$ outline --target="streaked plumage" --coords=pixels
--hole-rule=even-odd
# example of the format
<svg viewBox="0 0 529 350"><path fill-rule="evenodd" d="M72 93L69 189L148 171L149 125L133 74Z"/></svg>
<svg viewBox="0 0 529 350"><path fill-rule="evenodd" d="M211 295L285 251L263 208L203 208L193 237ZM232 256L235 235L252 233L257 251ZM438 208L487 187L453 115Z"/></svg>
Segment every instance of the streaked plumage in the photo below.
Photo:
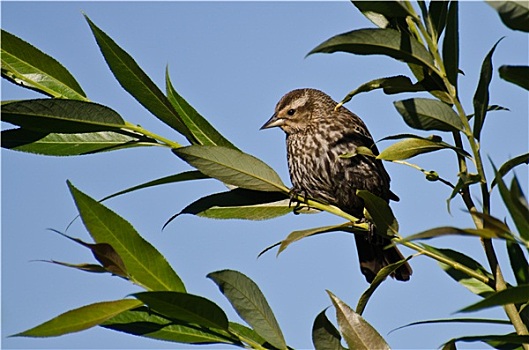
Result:
<svg viewBox="0 0 529 350"><path fill-rule="evenodd" d="M283 96L276 106L274 115L262 128L279 127L286 133L288 165L294 192L333 205L358 218L363 218L364 202L355 194L358 189L366 190L386 200L398 200L397 196L390 191L390 178L381 161L370 157L359 155L348 158L339 157L348 153L353 153L358 146L368 147L377 155L378 151L367 128L362 120L343 106L335 110L336 102L323 92L313 89L296 89ZM383 266L402 259L401 253L395 248L383 249L390 241L379 236L375 237L355 234L361 270L369 283ZM408 280L412 272L407 263L397 270L393 277L403 281Z"/></svg>

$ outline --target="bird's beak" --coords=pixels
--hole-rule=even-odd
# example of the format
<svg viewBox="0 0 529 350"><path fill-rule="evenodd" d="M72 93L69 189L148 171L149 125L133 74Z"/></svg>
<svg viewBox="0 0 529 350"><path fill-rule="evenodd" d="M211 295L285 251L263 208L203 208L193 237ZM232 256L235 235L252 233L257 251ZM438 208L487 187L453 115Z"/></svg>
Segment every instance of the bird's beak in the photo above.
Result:
<svg viewBox="0 0 529 350"><path fill-rule="evenodd" d="M285 119L279 118L278 119L277 114L275 114L259 129L261 130L270 128L275 127L279 127L285 124Z"/></svg>

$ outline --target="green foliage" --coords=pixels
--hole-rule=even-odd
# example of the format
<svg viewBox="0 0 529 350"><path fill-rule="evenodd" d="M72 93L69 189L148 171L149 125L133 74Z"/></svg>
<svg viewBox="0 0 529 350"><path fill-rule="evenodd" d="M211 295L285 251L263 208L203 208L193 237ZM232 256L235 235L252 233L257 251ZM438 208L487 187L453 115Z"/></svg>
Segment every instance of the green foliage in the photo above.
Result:
<svg viewBox="0 0 529 350"><path fill-rule="evenodd" d="M277 173L263 161L240 150L220 133L176 91L166 68L165 94L122 47L85 16L103 56L119 84L158 119L185 138L185 145L158 135L127 121L111 108L90 101L72 75L57 61L21 39L2 30L2 77L18 85L41 93L51 98L2 102L2 119L18 128L1 131L2 147L18 151L53 156L74 156L141 146L166 147L196 170L170 175L128 188L97 201L67 182L83 223L94 242L90 243L58 233L91 251L97 263L75 264L50 260L55 264L93 273L109 272L146 290L131 295L136 298L96 303L71 310L15 336L44 337L57 336L99 326L133 335L174 342L196 344L210 343L261 349L289 349L272 309L257 284L240 272L228 270L208 274L247 325L230 322L222 309L212 301L187 292L183 282L159 251L143 238L131 224L101 203L107 199L150 187L204 179L214 179L229 186L229 190L199 198L169 219L166 225L182 214L221 219L265 220L287 214L325 211L348 221L340 224L297 230L263 251L278 247L278 254L295 242L312 236L339 231L366 235L371 226L333 206L289 192ZM343 52L360 55L382 55L404 63L410 74L372 79L347 94L337 108L358 94L380 89L386 94L429 92L430 98L416 97L393 102L396 110L410 128L421 131L433 130L447 132L454 141L444 141L437 135L400 134L383 138L396 141L376 155L369 149L348 150L342 157L364 156L411 166L425 174L428 181L444 184L450 188L448 203L459 195L475 227L460 228L449 225L431 228L402 238L396 217L384 200L366 191L357 191L365 205L365 217L378 228L375 232L416 251L415 255L383 268L360 298L355 311L329 291L339 331L322 311L314 320L311 338L316 349L345 349L342 340L352 349L390 349L381 335L361 316L373 294L393 271L413 257L420 255L436 260L449 277L482 299L459 312L471 312L492 307L503 307L508 320L486 320L475 318L419 321L407 326L445 322L511 324L517 333L458 337L448 340L442 349L455 349L457 342L482 342L499 349L528 347L529 266L526 256L529 245L529 205L516 176L512 175L509 187L504 180L515 168L529 162L529 155L525 153L504 162L491 182L486 180L481 145L487 112L507 108L490 104L490 81L495 73L491 60L499 40L483 60L473 100L474 113L467 114L459 97L460 54L458 5L456 1L418 2L420 16L411 3L395 1L351 1L378 28L362 28L334 36L314 48L309 54ZM482 243L489 261L488 267L461 252L414 242L448 235L463 236ZM458 171L450 181L405 160L445 149L453 150ZM509 28L528 32L529 9L523 2L490 2ZM500 78L529 90L527 66L501 65L499 69ZM517 285L512 287L505 281L491 239L505 241L509 260ZM516 229L491 214L491 192L497 189ZM476 187L480 189L480 198L470 191ZM467 162L474 164L475 172L469 170Z"/></svg>

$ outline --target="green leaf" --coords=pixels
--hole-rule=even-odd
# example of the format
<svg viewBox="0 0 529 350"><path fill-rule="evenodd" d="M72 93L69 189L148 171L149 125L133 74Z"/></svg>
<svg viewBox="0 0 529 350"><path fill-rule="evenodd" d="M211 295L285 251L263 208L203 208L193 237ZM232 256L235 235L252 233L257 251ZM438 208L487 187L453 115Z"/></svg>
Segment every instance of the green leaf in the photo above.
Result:
<svg viewBox="0 0 529 350"><path fill-rule="evenodd" d="M392 236L398 233L398 223L388 203L381 198L365 190L358 190L356 195L364 200L365 208L377 229L377 233L383 235Z"/></svg>
<svg viewBox="0 0 529 350"><path fill-rule="evenodd" d="M397 110L403 117L407 125L413 128L421 130L459 131L464 131L464 126L459 117L449 105L440 101L426 98L414 98L410 99L393 102Z"/></svg>
<svg viewBox="0 0 529 350"><path fill-rule="evenodd" d="M29 130L48 133L81 133L103 131L117 131L126 126L125 122L117 112L105 106L99 104L88 102L72 100L56 99L37 99L33 100L25 100L6 103L1 105L2 120Z"/></svg>
<svg viewBox="0 0 529 350"><path fill-rule="evenodd" d="M506 245L512 270L515 277L518 285L529 284L529 264L520 246L513 242L507 241Z"/></svg>
<svg viewBox="0 0 529 350"><path fill-rule="evenodd" d="M149 243L141 237L131 224L95 200L80 191L68 181L68 185L85 226L96 243L106 243L112 246L122 259L131 280L135 283L149 290L164 290L185 292L185 288L181 280L161 254Z"/></svg>
<svg viewBox="0 0 529 350"><path fill-rule="evenodd" d="M294 231L289 234L285 239L280 242L280 246L277 255L284 251L289 245L304 238L324 233L340 231L346 231L351 232L351 222L346 222L348 223L337 225L333 225L302 230Z"/></svg>
<svg viewBox="0 0 529 350"><path fill-rule="evenodd" d="M529 285L520 285L522 286L513 287L497 292L495 292L488 296L484 299L476 303L466 307L457 312L471 312L497 306L509 304L523 303L527 303L529 300Z"/></svg>
<svg viewBox="0 0 529 350"><path fill-rule="evenodd" d="M124 312L112 318L101 324L102 327L134 335L155 339L181 343L198 344L225 343L239 345L241 344L226 331L209 329L172 320L167 319L151 313L149 309L145 307L141 307L136 309Z"/></svg>
<svg viewBox="0 0 529 350"><path fill-rule="evenodd" d="M270 307L264 296L257 285L250 279L241 273L233 270L223 270L208 274L207 277L213 280L219 287L222 293L227 297L239 316L249 324L258 334L275 347L279 349L286 349L287 347L282 333Z"/></svg>
<svg viewBox="0 0 529 350"><path fill-rule="evenodd" d="M451 342L484 342L497 349L507 350L516 349L521 349L521 344L529 343L529 336L525 335L518 335L514 333L509 334L501 335L488 335L466 336L461 337L452 339Z"/></svg>
<svg viewBox="0 0 529 350"><path fill-rule="evenodd" d="M510 194L512 199L512 203L518 214L516 219L519 223L518 227L519 229L520 236L525 240L525 244L529 247L529 205L527 199L524 194L517 178L515 174L511 183Z"/></svg>
<svg viewBox="0 0 529 350"><path fill-rule="evenodd" d="M471 277L454 267L439 262L440 267L453 279L475 294L484 297L494 293L494 289L486 283ZM421 246L427 250L432 251L449 259L457 263L457 266L464 266L488 278L492 281L493 277L482 265L473 259L459 252L449 249L439 249L422 243Z"/></svg>
<svg viewBox="0 0 529 350"><path fill-rule="evenodd" d="M369 300L374 293L377 288L381 285L383 281L400 267L405 264L411 259L411 255L410 257L394 263L389 264L383 267L377 274L369 286L360 297L356 307L356 312L360 315L362 315Z"/></svg>
<svg viewBox="0 0 529 350"><path fill-rule="evenodd" d="M411 158L418 155L444 149L450 149L463 156L470 157L468 153L461 149L444 142L440 138L436 137L424 138L416 136L414 137L405 139L391 145L382 151L377 157L379 159L392 161L395 160L402 160Z"/></svg>
<svg viewBox="0 0 529 350"><path fill-rule="evenodd" d="M152 292L142 292L133 294L133 296L140 300L152 310L161 315L170 319L174 319L210 328L216 328L228 330L228 320L226 315L219 306L207 299L202 297L186 293L166 291L154 291Z"/></svg>
<svg viewBox="0 0 529 350"><path fill-rule="evenodd" d="M347 350L341 344L341 336L339 332L336 328L328 319L325 313L326 309L317 315L314 321L312 331L312 340L315 350Z"/></svg>
<svg viewBox="0 0 529 350"><path fill-rule="evenodd" d="M110 69L122 87L128 92L142 105L160 120L186 137L190 143L194 143L198 142L184 123L165 95L139 66L130 55L119 46L104 32L99 28L85 15L85 17L91 29L99 47Z"/></svg>
<svg viewBox="0 0 529 350"><path fill-rule="evenodd" d="M140 301L131 299L123 299L114 301L100 302L92 304L68 311L54 318L35 327L15 335L15 336L38 337L52 337L80 331L96 326L121 313L139 306L142 304Z"/></svg>
<svg viewBox="0 0 529 350"><path fill-rule="evenodd" d="M289 204L289 200L285 194L278 192L268 192L249 190L238 188L230 191L213 194L202 198L185 207L182 211L171 218L168 223L181 214L191 214L209 218L220 219L235 219L258 220L265 220L288 214L293 211Z"/></svg>
<svg viewBox="0 0 529 350"><path fill-rule="evenodd" d="M386 77L372 80L368 82L361 85L357 88L348 93L348 94L338 105L342 105L348 102L356 95L360 93L367 92L378 89L383 89L384 93L389 95L394 94L405 92L409 92L426 91L426 88L421 85L420 83L414 84L409 77L398 75L399 76Z"/></svg>
<svg viewBox="0 0 529 350"><path fill-rule="evenodd" d="M509 325L512 323L508 320L491 319L475 318L450 318L448 319L436 319L419 321L413 322L397 328L391 331L391 332L412 326L429 324L450 323L467 323L486 324Z"/></svg>
<svg viewBox="0 0 529 350"><path fill-rule="evenodd" d="M276 349L266 342L266 340L259 335L252 329L240 324L233 322L229 322L229 332L234 335L238 337L241 341L247 344L252 348L256 348L259 347L267 349Z"/></svg>
<svg viewBox="0 0 529 350"><path fill-rule="evenodd" d="M489 102L489 93L488 89L492 78L493 67L492 62L492 56L497 46L502 39L499 39L486 56L482 64L480 75L480 77L473 100L475 119L474 117L473 133L474 137L479 140L481 132L485 119Z"/></svg>
<svg viewBox="0 0 529 350"><path fill-rule="evenodd" d="M209 177L203 174L198 171L188 171L177 174L171 175L157 179L138 185L129 188L115 193L104 198L100 200L100 202L128 193L138 190L142 189L161 185L166 184L182 182L187 181L205 179L209 179Z"/></svg>
<svg viewBox="0 0 529 350"><path fill-rule="evenodd" d="M430 1L429 5L428 12L433 29L435 33L435 38L438 40L441 36L442 32L443 32L446 25L447 19L447 12L449 1Z"/></svg>
<svg viewBox="0 0 529 350"><path fill-rule="evenodd" d="M487 112L492 111L511 111L507 108L502 106L496 105L489 105L487 108ZM474 116L474 113L467 115L467 119L470 121Z"/></svg>
<svg viewBox="0 0 529 350"><path fill-rule="evenodd" d="M233 149L223 147L211 146L200 146L197 145L173 149L173 152L182 159L206 175L219 180L227 184L251 190L264 191L276 191L288 193L288 190L281 180L278 174L266 164L257 158Z"/></svg>
<svg viewBox="0 0 529 350"><path fill-rule="evenodd" d="M51 156L64 156L83 155L116 150L127 148L145 146L154 146L158 145L155 140L141 136L130 136L125 134L107 131L84 133L48 133L29 130L21 128L5 130L0 133L1 147L18 151Z"/></svg>
<svg viewBox="0 0 529 350"><path fill-rule="evenodd" d="M416 39L411 37L406 33L391 29L378 29L360 29L338 35L333 37L322 43L307 54L310 55L316 53L332 53L340 51L356 54L365 55L379 54L388 56L398 60L423 66L433 72L437 72L437 69L429 52Z"/></svg>
<svg viewBox="0 0 529 350"><path fill-rule="evenodd" d="M479 218L483 221L484 227L485 229L489 229L494 231L499 235L497 236L514 237L508 226L502 221L488 214L475 211L471 211L470 214ZM508 241L511 238L507 238Z"/></svg>
<svg viewBox="0 0 529 350"><path fill-rule="evenodd" d="M168 69L167 67L166 72L166 91L168 99L172 105L182 121L187 127L196 140L199 145L222 146L229 148L237 149L232 143L225 138L203 117L182 97L178 93L174 88L171 82Z"/></svg>
<svg viewBox="0 0 529 350"><path fill-rule="evenodd" d="M529 32L529 6L526 1L516 1L511 0L507 1L487 1L488 4L494 8L495 8L504 24L511 29L520 31Z"/></svg>
<svg viewBox="0 0 529 350"><path fill-rule="evenodd" d="M502 65L499 69L499 73L501 78L507 81L517 85L529 91L529 66L522 66Z"/></svg>
<svg viewBox="0 0 529 350"><path fill-rule="evenodd" d="M25 41L4 30L1 30L1 75L8 80L22 87L28 88L53 97L88 101L84 92L78 83L68 70L53 58L46 54Z"/></svg>
<svg viewBox="0 0 529 350"><path fill-rule="evenodd" d="M410 241L424 239L428 239L450 235L455 235L468 236L479 237L487 239L496 238L501 238L507 240L515 241L511 235L507 234L503 231L499 231L488 228L480 229L467 228L465 229L447 226L443 227L439 227L426 230L422 232L405 237L403 241Z"/></svg>
<svg viewBox="0 0 529 350"><path fill-rule="evenodd" d="M459 32L458 9L458 1L451 1L448 9L448 13L446 17L446 30L443 42L442 51L444 65L446 70L446 74L449 81L457 92L457 82L459 71Z"/></svg>
<svg viewBox="0 0 529 350"><path fill-rule="evenodd" d="M397 1L351 1L362 13L367 12L371 12L378 13L387 17L405 17L409 15L409 13L405 6Z"/></svg>
<svg viewBox="0 0 529 350"><path fill-rule="evenodd" d="M517 181L515 176L510 192L505 184L500 174L493 165L496 182L498 186L500 194L507 208L520 235L525 241L529 241L529 209L527 206L527 202L516 183Z"/></svg>
<svg viewBox="0 0 529 350"><path fill-rule="evenodd" d="M390 347L378 332L365 320L357 313L341 300L329 291L327 291L336 310L336 315L341 332L350 349L360 350L381 349L390 349Z"/></svg>

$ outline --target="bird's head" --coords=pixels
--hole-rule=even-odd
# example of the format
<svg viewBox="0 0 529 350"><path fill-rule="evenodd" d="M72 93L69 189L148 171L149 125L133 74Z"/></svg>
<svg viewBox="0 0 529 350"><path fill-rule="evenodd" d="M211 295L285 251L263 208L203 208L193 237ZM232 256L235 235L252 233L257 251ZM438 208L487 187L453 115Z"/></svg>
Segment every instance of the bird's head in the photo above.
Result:
<svg viewBox="0 0 529 350"><path fill-rule="evenodd" d="M317 119L331 114L336 103L327 95L319 90L311 89L296 89L283 96L277 104L273 115L260 129L265 129L275 127L280 127L286 134L291 134L304 131Z"/></svg>

